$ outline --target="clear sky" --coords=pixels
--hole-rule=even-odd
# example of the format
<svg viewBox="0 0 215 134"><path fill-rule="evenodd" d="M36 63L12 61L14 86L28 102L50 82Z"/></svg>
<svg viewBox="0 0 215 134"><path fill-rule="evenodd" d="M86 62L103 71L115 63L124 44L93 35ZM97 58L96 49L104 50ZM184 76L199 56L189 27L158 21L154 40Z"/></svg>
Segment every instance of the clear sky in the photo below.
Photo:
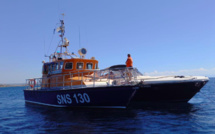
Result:
<svg viewBox="0 0 215 134"><path fill-rule="evenodd" d="M70 40L69 50L76 53L81 47L85 47L88 51L86 58L94 56L99 62L100 69L117 64L124 64L129 52L134 60L134 66L147 75L196 75L215 76L215 0L0 0L0 14L1 18L0 25L0 57L1 61L0 70L0 83L24 83L25 79L41 77L42 63L43 60L49 61L44 55L48 55L54 51L59 41L58 34L53 34L53 30L59 21L61 12L65 14L64 18L66 30L65 36ZM79 45L79 29L80 28L81 41Z"/></svg>

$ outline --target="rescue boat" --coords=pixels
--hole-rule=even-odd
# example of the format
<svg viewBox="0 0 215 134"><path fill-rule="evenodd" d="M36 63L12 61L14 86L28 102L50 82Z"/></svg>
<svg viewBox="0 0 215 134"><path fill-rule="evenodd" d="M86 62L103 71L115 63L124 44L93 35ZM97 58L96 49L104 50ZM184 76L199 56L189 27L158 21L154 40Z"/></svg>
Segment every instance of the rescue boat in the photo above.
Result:
<svg viewBox="0 0 215 134"><path fill-rule="evenodd" d="M65 29L64 20L60 20L60 27L56 29L60 34L61 40L57 47L61 51L56 51L49 56L49 62L43 62L42 73L42 78L26 79L26 88L24 91L25 102L56 107L64 107L81 108L85 107L90 108L125 108L138 105L143 107L142 103L149 102L188 102L209 80L209 78L204 76L145 76L140 73L137 68L129 67L129 68L124 65L116 65L103 69L98 69L98 61L93 57L89 59L85 58L87 51L84 47L78 51L79 56L73 53L68 53L69 40L64 37Z"/></svg>
<svg viewBox="0 0 215 134"><path fill-rule="evenodd" d="M63 36L65 32L64 20L60 20L60 26L56 29L60 34L60 42L57 47L60 50L55 52L49 56L49 61L47 62L43 61L42 74L42 78L35 78L26 80L26 88L24 91L25 102L30 103L43 105L57 107L74 107L107 108L126 108L137 89L136 86L124 85L112 86L112 79L108 78L106 74L101 74L105 71L98 69L98 61L93 57L88 59L84 57L88 51L84 48L79 50L79 56L73 53L68 53L69 40Z"/></svg>

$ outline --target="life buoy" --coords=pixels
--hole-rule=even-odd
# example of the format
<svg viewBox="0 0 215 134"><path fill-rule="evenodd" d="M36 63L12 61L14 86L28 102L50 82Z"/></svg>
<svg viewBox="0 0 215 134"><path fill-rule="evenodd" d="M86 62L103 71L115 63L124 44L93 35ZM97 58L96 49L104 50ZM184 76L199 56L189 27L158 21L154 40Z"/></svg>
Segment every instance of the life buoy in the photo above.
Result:
<svg viewBox="0 0 215 134"><path fill-rule="evenodd" d="M34 79L30 79L29 82L30 87L33 88L36 84L36 80Z"/></svg>

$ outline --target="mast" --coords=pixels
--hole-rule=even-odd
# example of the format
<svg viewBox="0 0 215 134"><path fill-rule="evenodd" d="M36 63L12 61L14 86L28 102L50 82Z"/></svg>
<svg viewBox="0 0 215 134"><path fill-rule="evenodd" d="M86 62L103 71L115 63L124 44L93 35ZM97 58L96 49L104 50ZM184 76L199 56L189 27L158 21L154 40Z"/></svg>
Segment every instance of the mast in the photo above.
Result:
<svg viewBox="0 0 215 134"><path fill-rule="evenodd" d="M61 15L63 15L63 19L61 20L60 21L61 24L59 28L61 29L57 32L60 32L60 34L62 45L60 45L60 49L61 57L62 58L63 49L62 51L63 48L64 40L63 41L64 37L65 29L64 23L64 19L63 21L64 17L64 14Z"/></svg>
<svg viewBox="0 0 215 134"><path fill-rule="evenodd" d="M72 56L79 57L73 53L69 53L68 51L69 41L65 36L64 38L65 31L64 18L64 14L62 14L62 19L60 19L60 24L58 22L58 25L61 25L55 30L59 33L60 40L54 53L49 56L45 56L48 57L49 57L49 62L55 61L58 60L62 60L63 58L67 58L67 56L71 56L69 57L72 58L74 57ZM86 54L87 50L84 48L83 48L79 50L79 54L81 57L79 58L84 58L84 57ZM81 38L79 37L79 46L80 44L80 39ZM58 50L60 49L60 51L56 51ZM80 36L80 33L79 34L79 35ZM79 31L80 32L80 29ZM64 49L66 50L63 50Z"/></svg>
<svg viewBox="0 0 215 134"><path fill-rule="evenodd" d="M60 20L60 27L57 28L57 32L61 34L59 35L61 39L60 44L57 46L60 47L60 53L57 53L58 57L59 58L63 58L63 55L69 55L68 51L67 50L67 46L69 46L69 40L66 38L64 38L65 31L64 18L64 14L62 14L63 18L64 19ZM63 51L63 47L66 49L64 53Z"/></svg>

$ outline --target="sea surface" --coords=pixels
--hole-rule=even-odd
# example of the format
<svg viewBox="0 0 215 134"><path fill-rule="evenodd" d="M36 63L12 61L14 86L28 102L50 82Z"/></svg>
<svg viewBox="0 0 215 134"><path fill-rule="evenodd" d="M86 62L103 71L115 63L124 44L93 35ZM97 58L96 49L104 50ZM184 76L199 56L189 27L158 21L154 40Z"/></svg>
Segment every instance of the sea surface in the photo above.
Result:
<svg viewBox="0 0 215 134"><path fill-rule="evenodd" d="M211 134L215 134L215 78L210 78L210 80L199 93L196 94L188 103L182 104L150 104L140 108L118 109L73 109L57 108L34 105L25 104L23 90L26 87L8 87L0 88L0 134L6 134L27 133L27 134L53 133L51 134L60 133L135 133L161 133L165 134L172 133L193 134L198 133Z"/></svg>

